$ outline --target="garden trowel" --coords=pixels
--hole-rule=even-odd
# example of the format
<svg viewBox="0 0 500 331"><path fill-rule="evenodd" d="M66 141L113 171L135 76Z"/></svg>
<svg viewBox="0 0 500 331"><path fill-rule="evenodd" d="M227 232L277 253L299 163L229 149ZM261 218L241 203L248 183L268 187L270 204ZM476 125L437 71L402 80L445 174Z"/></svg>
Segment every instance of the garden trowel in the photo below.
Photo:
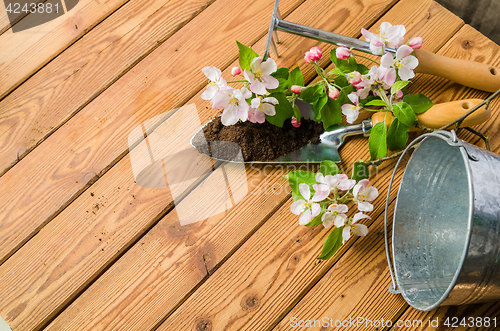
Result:
<svg viewBox="0 0 500 331"><path fill-rule="evenodd" d="M377 123L385 121L386 125L390 126L392 119L391 115L386 117L386 112L375 112L371 118L365 119L358 124L343 126L337 126L332 129L321 134L319 144L309 143L301 148L271 161L260 161L246 160L245 163L318 163L324 160L331 160L335 162L340 162L339 148L343 145L345 137L356 135L369 136L371 130ZM458 118L483 101L479 99L469 99L438 104L421 114L417 115L419 123L433 129L438 129ZM241 151L235 143L227 142L227 145L215 144L206 141L202 127L192 138L190 143L201 153L219 160L231 162L242 162ZM463 121L461 128L479 124L487 120L492 112L484 106L477 110ZM296 100L296 104L299 108L303 118L312 118L313 114L311 107L308 103ZM411 127L410 131L418 130Z"/></svg>

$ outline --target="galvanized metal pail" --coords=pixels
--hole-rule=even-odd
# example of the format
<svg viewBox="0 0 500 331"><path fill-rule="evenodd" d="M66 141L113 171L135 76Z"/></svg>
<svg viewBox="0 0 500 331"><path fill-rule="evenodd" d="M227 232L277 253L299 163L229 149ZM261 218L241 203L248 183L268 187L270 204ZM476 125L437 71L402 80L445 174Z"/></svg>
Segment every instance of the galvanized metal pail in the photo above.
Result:
<svg viewBox="0 0 500 331"><path fill-rule="evenodd" d="M458 139L454 131L437 131L419 137L408 146L396 165L389 186L386 204L385 219L386 252L393 284L389 288L390 293L400 293L413 308L424 311L428 311L442 305L460 305L500 299L500 156ZM390 193L394 177L401 161L408 150L419 141L421 141L408 162L401 181L396 201L393 220L392 241L392 257L394 264L393 272L389 251L387 233L387 213Z"/></svg>

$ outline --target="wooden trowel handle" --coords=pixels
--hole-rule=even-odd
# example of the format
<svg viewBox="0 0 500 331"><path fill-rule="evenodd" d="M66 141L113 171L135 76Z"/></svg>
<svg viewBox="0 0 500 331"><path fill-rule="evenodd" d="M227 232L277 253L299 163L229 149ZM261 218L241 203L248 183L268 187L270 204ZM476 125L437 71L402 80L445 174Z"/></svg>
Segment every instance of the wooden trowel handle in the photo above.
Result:
<svg viewBox="0 0 500 331"><path fill-rule="evenodd" d="M474 107L485 100L480 99L468 99L436 104L424 113L417 115L417 118L420 123L430 128L437 129L453 121L466 113ZM463 121L461 127L466 127L480 124L487 120L491 116L491 111L484 106L482 106ZM376 123L383 122L386 112L376 112L372 117L373 127ZM392 122L392 115L388 114L386 121L386 125L389 126ZM410 131L414 131L419 130L416 128L411 128Z"/></svg>
<svg viewBox="0 0 500 331"><path fill-rule="evenodd" d="M415 72L439 76L453 81L466 86L485 91L494 92L500 89L500 69L489 65L477 62L451 58L435 54L422 49L416 49L414 52L419 61L419 65L416 67Z"/></svg>

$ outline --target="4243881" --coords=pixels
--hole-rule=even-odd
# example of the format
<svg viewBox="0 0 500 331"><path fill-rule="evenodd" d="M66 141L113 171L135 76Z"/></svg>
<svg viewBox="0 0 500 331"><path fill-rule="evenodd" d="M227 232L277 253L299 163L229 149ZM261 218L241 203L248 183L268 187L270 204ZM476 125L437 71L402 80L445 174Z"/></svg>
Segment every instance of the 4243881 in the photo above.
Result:
<svg viewBox="0 0 500 331"><path fill-rule="evenodd" d="M497 317L492 318L488 317L464 317L461 319L457 317L447 317L443 324L448 327L452 327L453 328L461 326L466 327L492 327L497 328Z"/></svg>
<svg viewBox="0 0 500 331"><path fill-rule="evenodd" d="M10 13L17 14L26 13L30 13L34 14L36 13L41 14L45 13L49 14L54 13L59 13L59 10L63 10L59 7L59 3L54 4L50 3L25 3L24 5L20 3L9 3L6 8L6 12L10 14Z"/></svg>

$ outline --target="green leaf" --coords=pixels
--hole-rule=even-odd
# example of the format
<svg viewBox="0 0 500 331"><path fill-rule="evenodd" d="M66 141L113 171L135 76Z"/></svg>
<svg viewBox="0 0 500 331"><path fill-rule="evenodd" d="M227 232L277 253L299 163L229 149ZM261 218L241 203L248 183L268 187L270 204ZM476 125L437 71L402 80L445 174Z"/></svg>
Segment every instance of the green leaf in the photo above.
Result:
<svg viewBox="0 0 500 331"><path fill-rule="evenodd" d="M386 141L387 137L387 130L386 126L384 122L378 122L372 129L369 138L369 149L371 157L371 161L376 159L385 157L387 152L387 145Z"/></svg>
<svg viewBox="0 0 500 331"><path fill-rule="evenodd" d="M411 127L417 122L417 118L411 106L408 104L404 102L400 102L393 105L393 112L396 118L402 123L410 127Z"/></svg>
<svg viewBox="0 0 500 331"><path fill-rule="evenodd" d="M288 81L289 79L289 85L291 86L293 85L304 86L304 78L302 73L299 67L297 67L290 71Z"/></svg>
<svg viewBox="0 0 500 331"><path fill-rule="evenodd" d="M312 104L318 100L324 93L322 85L312 85L303 90L301 94L300 93L300 98L304 101L309 103Z"/></svg>
<svg viewBox="0 0 500 331"><path fill-rule="evenodd" d="M335 175L339 174L339 169L335 162L328 160L322 160L320 166L320 171L324 176L331 175Z"/></svg>
<svg viewBox="0 0 500 331"><path fill-rule="evenodd" d="M402 89L407 86L410 82L411 81L397 81L392 85L391 90L391 95L394 94L398 91Z"/></svg>
<svg viewBox="0 0 500 331"><path fill-rule="evenodd" d="M338 101L328 98L326 103L321 110L321 121L323 122L323 126L325 130L329 130L333 126L342 122L342 113L341 106Z"/></svg>
<svg viewBox="0 0 500 331"><path fill-rule="evenodd" d="M290 87L288 79L289 77L289 73L287 68L278 68L276 72L272 73L271 76L277 79L279 83L279 86L275 89L269 89L268 91L271 93L284 91Z"/></svg>
<svg viewBox="0 0 500 331"><path fill-rule="evenodd" d="M327 238L323 246L321 254L317 259L327 260L328 259L332 257L338 250L341 247L342 243L342 228L334 228L330 234Z"/></svg>
<svg viewBox="0 0 500 331"><path fill-rule="evenodd" d="M283 127L283 124L285 120L292 117L294 113L292 106L285 96L282 92L276 92L278 93L273 93L268 96L273 97L278 100L279 104L275 105L275 109L276 113L274 116L270 116L266 115L266 120L272 124L279 127Z"/></svg>
<svg viewBox="0 0 500 331"><path fill-rule="evenodd" d="M348 88L344 88L344 89L340 91L339 95L336 100L340 105L348 104L352 104L352 103L347 96L347 95L345 91L349 91L347 92L350 93Z"/></svg>
<svg viewBox="0 0 500 331"><path fill-rule="evenodd" d="M328 97L326 94L322 94L318 100L314 103L312 105L312 109L314 113L315 114L316 114L315 118L316 120L320 120L321 118L321 111L327 102L328 101Z"/></svg>
<svg viewBox="0 0 500 331"><path fill-rule="evenodd" d="M409 94L404 96L403 101L410 105L415 113L419 114L423 113L433 106L434 104L429 98L422 94Z"/></svg>
<svg viewBox="0 0 500 331"><path fill-rule="evenodd" d="M363 179L368 179L369 177L369 171L368 166L364 161L360 160L360 161L355 162L353 166L353 170L351 178L352 179L356 180L357 182Z"/></svg>
<svg viewBox="0 0 500 331"><path fill-rule="evenodd" d="M357 63L354 57L352 56L348 58L350 59L344 60L340 60L337 58L335 49L332 49L330 53L330 57L335 66L344 72L348 73L349 72L356 71L357 69Z"/></svg>
<svg viewBox="0 0 500 331"><path fill-rule="evenodd" d="M321 225L322 223L322 219L323 213L320 213L319 215L314 218L307 224L304 226L308 226Z"/></svg>
<svg viewBox="0 0 500 331"><path fill-rule="evenodd" d="M250 69L250 65L253 59L259 56L258 55L251 47L249 47L244 45L237 41L235 42L237 43L239 50L239 63L242 70L242 71L246 69Z"/></svg>
<svg viewBox="0 0 500 331"><path fill-rule="evenodd" d="M313 184L317 184L315 177L316 174L312 172L301 170L296 171L288 173L288 181L293 193L293 197L294 201L300 199L304 199L300 193L299 184L304 183L312 187ZM311 197L312 195L312 189L311 191Z"/></svg>
<svg viewBox="0 0 500 331"><path fill-rule="evenodd" d="M369 72L369 68L362 64L358 63L357 66L357 70L360 74L365 75Z"/></svg>
<svg viewBox="0 0 500 331"><path fill-rule="evenodd" d="M375 99L376 100L369 101L369 102L364 105L366 106L387 106L387 105L383 100Z"/></svg>
<svg viewBox="0 0 500 331"><path fill-rule="evenodd" d="M334 83L342 88L350 87L350 88L354 89L354 87L348 81L345 76L339 76L335 78L334 79ZM347 94L350 92L346 92Z"/></svg>
<svg viewBox="0 0 500 331"><path fill-rule="evenodd" d="M286 80L288 80L289 76L289 72L288 68L278 68L275 72L270 75L276 78L283 78Z"/></svg>
<svg viewBox="0 0 500 331"><path fill-rule="evenodd" d="M409 126L402 123L396 118L394 118L391 124L388 132L387 143L389 150L393 151L404 148L408 140L409 136Z"/></svg>

